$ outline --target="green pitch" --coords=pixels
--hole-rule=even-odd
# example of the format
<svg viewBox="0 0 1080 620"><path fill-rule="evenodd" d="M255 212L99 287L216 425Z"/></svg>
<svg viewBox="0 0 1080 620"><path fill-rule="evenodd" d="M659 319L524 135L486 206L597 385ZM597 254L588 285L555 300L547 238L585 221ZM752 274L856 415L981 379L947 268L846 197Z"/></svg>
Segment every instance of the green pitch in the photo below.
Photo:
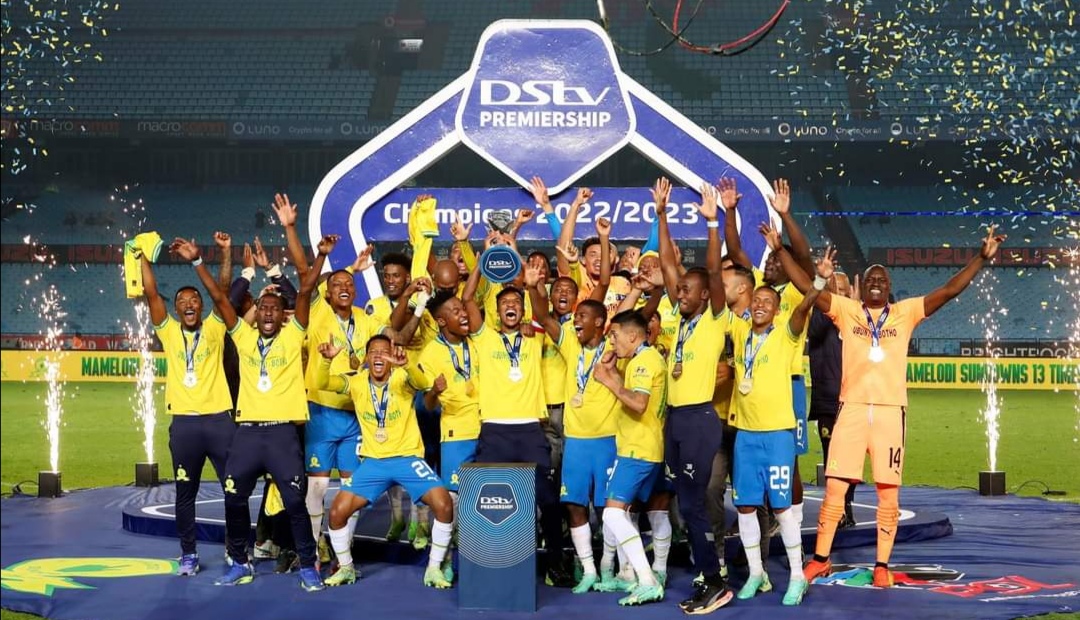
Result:
<svg viewBox="0 0 1080 620"><path fill-rule="evenodd" d="M1080 479L1074 475L1080 465L1080 435L1075 393L1004 391L998 468L1007 472L1009 493L1028 480L1040 481L1019 488L1020 495L1040 495L1045 487L1065 492L1066 501L1080 502ZM142 429L132 413L131 384L84 383L67 385L61 434L60 465L65 489L131 484L134 478L134 463L145 460ZM978 417L984 401L980 392L962 391L913 390L910 395L905 483L948 487L977 486L977 472L987 468L985 429ZM36 493L37 471L48 468L48 450L43 425L45 384L1 383L0 388L0 474L4 494L10 494L14 485L22 483L23 492ZM159 389L155 455L163 478L172 477L167 445L167 418ZM802 479L812 483L816 464L822 460L820 446L814 431L810 455L801 459ZM27 620L35 616L2 611L0 620ZM203 478L213 480L212 470L207 466Z"/></svg>

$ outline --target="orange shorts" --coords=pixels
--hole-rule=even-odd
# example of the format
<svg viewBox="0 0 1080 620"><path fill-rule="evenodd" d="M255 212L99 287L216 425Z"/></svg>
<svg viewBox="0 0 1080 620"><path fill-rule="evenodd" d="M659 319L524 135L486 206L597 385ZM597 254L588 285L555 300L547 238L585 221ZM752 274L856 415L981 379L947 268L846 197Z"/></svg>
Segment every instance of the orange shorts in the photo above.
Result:
<svg viewBox="0 0 1080 620"><path fill-rule="evenodd" d="M827 476L853 480L862 480L865 455L870 455L873 478L876 483L901 485L905 446L906 408L900 406L853 403L842 403L833 431L825 472Z"/></svg>

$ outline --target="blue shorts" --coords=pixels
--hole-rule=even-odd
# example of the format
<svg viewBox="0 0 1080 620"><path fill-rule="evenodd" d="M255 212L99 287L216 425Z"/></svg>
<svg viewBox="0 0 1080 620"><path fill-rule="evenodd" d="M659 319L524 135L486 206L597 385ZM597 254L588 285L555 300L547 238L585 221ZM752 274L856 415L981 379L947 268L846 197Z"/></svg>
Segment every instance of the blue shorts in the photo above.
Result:
<svg viewBox="0 0 1080 620"><path fill-rule="evenodd" d="M755 431L740 429L735 440L733 478L733 503L737 506L764 506L766 497L770 508L774 510L789 508L792 502L791 492L795 455L794 434L791 430Z"/></svg>
<svg viewBox="0 0 1080 620"><path fill-rule="evenodd" d="M792 375L792 388L793 406L796 423L794 431L796 455L807 454L809 447L807 396L805 378L801 375Z"/></svg>
<svg viewBox="0 0 1080 620"><path fill-rule="evenodd" d="M404 457L374 458L368 457L360 460L359 467L351 477L342 479L341 490L364 498L371 502L376 500L394 484L402 486L414 503L420 503L422 497L433 488L444 486L441 479L423 459L418 457Z"/></svg>
<svg viewBox="0 0 1080 620"><path fill-rule="evenodd" d="M478 439L464 440L446 441L441 443L441 463L440 463L442 478L447 481L446 488L451 491L457 492L461 465L474 462Z"/></svg>
<svg viewBox="0 0 1080 620"><path fill-rule="evenodd" d="M670 482L666 480L664 463L651 462L633 458L618 456L614 462L607 484L607 498L613 500L627 504L631 504L635 501L647 501L652 495L669 490Z"/></svg>
<svg viewBox="0 0 1080 620"><path fill-rule="evenodd" d="M336 468L339 472L354 473L359 465L360 425L354 412L332 408L309 401L309 419L305 426L304 442L305 446L305 465L307 473L327 473Z"/></svg>
<svg viewBox="0 0 1080 620"><path fill-rule="evenodd" d="M603 507L606 494L606 487L616 455L616 441L614 436L588 439L567 437L565 440L562 467L562 486L560 490L560 502L588 506L591 496L594 507Z"/></svg>

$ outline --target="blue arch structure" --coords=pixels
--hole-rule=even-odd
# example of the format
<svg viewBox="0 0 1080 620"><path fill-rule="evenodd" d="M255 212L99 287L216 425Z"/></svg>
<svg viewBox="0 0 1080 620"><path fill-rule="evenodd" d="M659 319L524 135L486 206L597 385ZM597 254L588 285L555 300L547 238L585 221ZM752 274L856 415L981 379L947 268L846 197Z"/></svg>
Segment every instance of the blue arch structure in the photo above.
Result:
<svg viewBox="0 0 1080 620"><path fill-rule="evenodd" d="M743 196L738 211L741 238L747 254L760 266L768 249L756 229L759 222L771 221L779 228L780 220L767 204L772 191L766 179L754 166L619 69L610 40L598 25L583 20L501 20L490 25L483 33L471 71L458 78L336 165L322 180L312 200L309 218L309 235L314 245L323 234L339 234L343 238L328 259L327 270L348 266L372 238L408 238L404 223L388 223L378 203L391 194L404 202L421 193L433 193L438 199L440 190L414 189L394 191L462 143L496 165L527 190L527 177L536 174L544 178L552 162L563 164L559 171L551 170L558 181L550 184L553 198L602 161L599 156L568 175L557 150L548 157L538 157L528 173L515 171L467 139L460 120L478 71L485 61L485 43L500 36L520 36L553 63L564 62L564 55L572 55L569 73L585 58L596 59L599 48L588 46L589 42L604 46L617 78L619 111L629 115L628 128L622 141L602 146L606 158L627 143L685 187L695 188L724 176L734 178ZM357 292L357 304L383 294L376 270L366 270ZM696 219L672 226L672 234L679 239L705 238L706 227ZM622 227L616 218L616 235L625 238L647 238L647 221ZM570 31L586 44L579 46L554 46L548 38ZM644 207L648 207L648 190L641 189ZM474 227L473 236L483 238L482 227ZM521 195L521 202L533 202L527 193ZM531 57L521 65L536 61Z"/></svg>

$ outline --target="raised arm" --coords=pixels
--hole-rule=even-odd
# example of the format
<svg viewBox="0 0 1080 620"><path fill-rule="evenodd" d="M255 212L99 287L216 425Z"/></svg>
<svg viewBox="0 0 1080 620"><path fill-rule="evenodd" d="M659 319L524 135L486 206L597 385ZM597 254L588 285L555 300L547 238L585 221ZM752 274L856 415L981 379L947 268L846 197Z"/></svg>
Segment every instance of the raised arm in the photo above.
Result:
<svg viewBox="0 0 1080 620"><path fill-rule="evenodd" d="M611 221L606 218L601 218L596 219L596 230L600 241L601 251L601 265L599 281L590 294L590 298L603 304L611 281L611 264L612 266L610 247L611 247L610 236L612 225Z"/></svg>
<svg viewBox="0 0 1080 620"><path fill-rule="evenodd" d="M966 266L942 286L929 293L924 299L924 313L928 317L940 309L943 305L957 296L967 287L986 263L992 259L997 252L1000 244L1007 238L1003 235L995 235L996 224L989 227L987 235L983 240L979 254L972 258Z"/></svg>
<svg viewBox="0 0 1080 620"><path fill-rule="evenodd" d="M228 233L222 232L214 232L214 238L215 242L221 253L221 260L218 275L218 285L223 290L227 290L231 287L232 275L231 237Z"/></svg>
<svg viewBox="0 0 1080 620"><path fill-rule="evenodd" d="M232 329L237 322L237 316L225 292L223 292L203 262L199 249L192 240L176 238L170 246L170 252L189 262L193 265L200 280L214 303L216 311L228 328Z"/></svg>
<svg viewBox="0 0 1080 620"><path fill-rule="evenodd" d="M468 318L470 333L475 333L479 331L483 325L483 316L479 305L476 300L476 293L480 284L481 275L478 267L474 267L471 271L462 294L464 303Z"/></svg>
<svg viewBox="0 0 1080 620"><path fill-rule="evenodd" d="M718 195L715 187L708 183L703 183L700 191L702 198L702 203L696 206L699 212L706 221L707 233L706 265L709 276L710 304L714 315L719 314L725 310L727 306L725 288L723 282L722 257L721 242L719 236L718 207Z"/></svg>
<svg viewBox="0 0 1080 620"><path fill-rule="evenodd" d="M658 224L659 249L661 268L667 293L671 298L672 303L676 303L674 296L681 275L678 266L678 261L667 221L666 208L670 195L671 188L670 181L662 177L653 185L652 192L655 205Z"/></svg>
<svg viewBox="0 0 1080 620"><path fill-rule="evenodd" d="M737 190L735 180L730 178L721 178L719 182L720 196L720 204L723 208L725 213L725 240L727 247L727 255L735 263L750 268L754 267L749 257L742 248L737 222L737 205L742 196Z"/></svg>
<svg viewBox="0 0 1080 620"><path fill-rule="evenodd" d="M296 229L297 213L297 206L290 202L287 194L275 194L275 200L274 209L278 219L285 230L288 250L299 275L302 281L309 268L307 257L298 233Z"/></svg>
<svg viewBox="0 0 1080 620"><path fill-rule="evenodd" d="M339 239L340 235L324 235L317 245L315 263L302 275L300 288L298 292L293 319L302 328L307 328L310 311L312 295L318 284L318 279L327 255L331 252ZM298 264L297 269L299 274L300 269Z"/></svg>
<svg viewBox="0 0 1080 620"><path fill-rule="evenodd" d="M795 336L802 333L807 323L807 319L819 296L825 289L829 280L835 271L834 263L836 252L835 248L830 247L826 251L817 268L817 275L811 288L807 291L799 305L795 308L789 321L789 332Z"/></svg>
<svg viewBox="0 0 1080 620"><path fill-rule="evenodd" d="M143 283L144 295L148 304L151 322L153 326L158 326L162 324L168 316L166 304L164 300L160 295L158 289L155 276L150 263L143 253L140 258Z"/></svg>
<svg viewBox="0 0 1080 620"><path fill-rule="evenodd" d="M790 211L790 188L787 180L780 179L773 182L774 195L769 198L771 206L779 214L789 239L793 256L800 267L809 275L814 274L814 264L811 254L811 247L805 234L795 220Z"/></svg>
<svg viewBox="0 0 1080 620"><path fill-rule="evenodd" d="M806 296L813 287L813 281L798 264L793 256L783 248L779 231L771 224L764 223L759 226L759 230L764 237L771 251L778 257L785 272L794 286ZM827 313L831 307L832 295L828 290L823 290L816 298L815 308ZM829 254L835 255L835 251L827 248L824 256L818 262L818 271L824 269L832 273L833 269L832 259Z"/></svg>
<svg viewBox="0 0 1080 620"><path fill-rule="evenodd" d="M540 177L534 176L531 180L531 191L537 205L544 211L548 225L552 233L552 238L556 240L560 240L562 226L551 204L548 190Z"/></svg>
<svg viewBox="0 0 1080 620"><path fill-rule="evenodd" d="M552 340L558 342L561 336L561 327L559 323L550 313L548 309L548 300L540 283L541 270L537 267L529 267L525 269L524 281L532 308L533 320L541 325Z"/></svg>
<svg viewBox="0 0 1080 620"><path fill-rule="evenodd" d="M580 207L591 198L593 194L591 189L583 187L578 189L577 193L570 207L567 217L562 226L560 235L557 241L557 247L567 248L574 245L574 234ZM557 269L560 276L570 276L570 264L561 253L557 254Z"/></svg>
<svg viewBox="0 0 1080 620"><path fill-rule="evenodd" d="M382 332L387 336L397 345L404 346L411 342L419 325L432 291L432 284L430 278L414 278L404 292L403 297L410 300L408 303L399 303L393 310L391 317L391 325L386 327Z"/></svg>

